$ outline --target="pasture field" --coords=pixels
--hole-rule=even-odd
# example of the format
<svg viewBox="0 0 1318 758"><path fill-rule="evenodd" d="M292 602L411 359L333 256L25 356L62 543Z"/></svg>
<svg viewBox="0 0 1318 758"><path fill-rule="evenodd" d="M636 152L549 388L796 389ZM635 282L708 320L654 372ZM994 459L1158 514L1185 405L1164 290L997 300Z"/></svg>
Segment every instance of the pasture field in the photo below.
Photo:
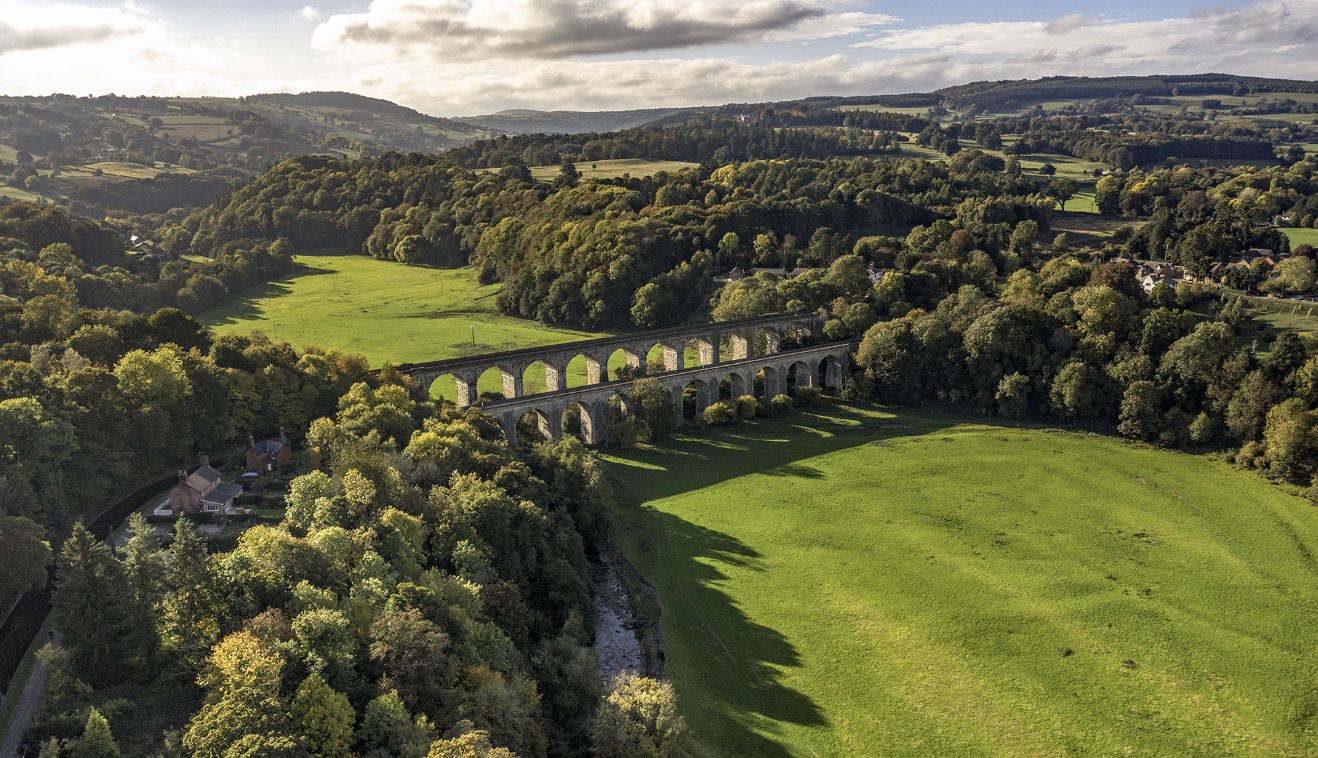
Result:
<svg viewBox="0 0 1318 758"><path fill-rule="evenodd" d="M639 178L648 177L660 172L676 172L700 165L690 162L629 158L579 162L574 165L583 179L602 179L617 178L627 175ZM553 180L560 175L560 166L531 166L532 177L538 180Z"/></svg>
<svg viewBox="0 0 1318 758"><path fill-rule="evenodd" d="M117 161L102 161L71 168L75 170L82 169L90 172L100 168L104 175L134 179L149 179L166 173L183 174L193 174L195 170L178 167L153 167L131 162Z"/></svg>
<svg viewBox="0 0 1318 758"><path fill-rule="evenodd" d="M684 751L692 756L1063 755L1312 755L1318 752L1318 560L1318 508L1252 474L1204 457L1138 446L1113 438L914 411L839 404L678 439L669 445L610 454L606 460L621 497L615 511L618 544L661 595L668 670L691 731Z"/></svg>
<svg viewBox="0 0 1318 758"><path fill-rule="evenodd" d="M411 266L347 253L297 255L298 270L290 276L238 294L232 303L203 313L198 318L219 333L249 333L255 329L296 346L335 347L367 357L375 367L385 362L413 362L586 339L598 334L554 328L536 322L500 315L494 308L499 285L480 285L474 268L438 269ZM487 372L481 381L480 391L498 391L501 386L495 372ZM451 379L443 388L451 398L455 392ZM584 360L576 372L584 378Z"/></svg>
<svg viewBox="0 0 1318 758"><path fill-rule="evenodd" d="M1293 247L1303 244L1307 244L1318 247L1318 229L1304 228L1280 228L1279 230L1288 237Z"/></svg>

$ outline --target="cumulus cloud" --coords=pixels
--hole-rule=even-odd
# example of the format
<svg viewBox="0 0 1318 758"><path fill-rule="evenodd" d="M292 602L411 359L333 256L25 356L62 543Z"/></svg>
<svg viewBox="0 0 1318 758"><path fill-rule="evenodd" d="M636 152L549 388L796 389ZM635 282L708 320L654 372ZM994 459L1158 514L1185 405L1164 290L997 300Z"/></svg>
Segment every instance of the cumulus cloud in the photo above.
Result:
<svg viewBox="0 0 1318 758"><path fill-rule="evenodd" d="M307 21L319 21L323 16L321 10L315 6L309 5L305 5L296 13L300 19Z"/></svg>
<svg viewBox="0 0 1318 758"><path fill-rule="evenodd" d="M0 56L13 52L43 50L97 42L138 34L143 28L142 20L131 13L115 9L86 8L59 3L30 8L12 3L0 3L0 47Z"/></svg>
<svg viewBox="0 0 1318 758"><path fill-rule="evenodd" d="M580 56L628 53L752 41L834 37L896 20L883 14L852 12L834 13L828 0L373 0L366 13L333 15L318 27L312 40L322 50L372 49L387 55L422 54L439 61L522 58L553 59Z"/></svg>

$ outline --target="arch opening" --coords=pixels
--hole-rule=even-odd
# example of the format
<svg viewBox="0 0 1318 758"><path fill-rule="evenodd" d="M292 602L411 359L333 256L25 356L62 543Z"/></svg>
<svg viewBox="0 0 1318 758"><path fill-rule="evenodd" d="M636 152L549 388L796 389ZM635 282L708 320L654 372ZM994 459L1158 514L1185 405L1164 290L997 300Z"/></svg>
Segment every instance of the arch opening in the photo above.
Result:
<svg viewBox="0 0 1318 758"><path fill-rule="evenodd" d="M754 380L754 393L756 397L768 401L783 391L778 370L771 366L765 366L756 373Z"/></svg>
<svg viewBox="0 0 1318 758"><path fill-rule="evenodd" d="M697 336L686 340L682 347L686 367L692 367L712 365L715 361L715 346L710 338Z"/></svg>
<svg viewBox="0 0 1318 758"><path fill-rule="evenodd" d="M659 342L654 344L647 350L646 357L647 373L652 374L679 370L685 366L685 352L681 345Z"/></svg>
<svg viewBox="0 0 1318 758"><path fill-rule="evenodd" d="M780 342L780 350L785 350L811 346L816 340L815 332L810 328L800 324L792 324L783 330Z"/></svg>
<svg viewBox="0 0 1318 758"><path fill-rule="evenodd" d="M705 409L712 402L711 395L711 389L708 383L699 379L694 379L686 384L682 390L682 413L684 420L699 420Z"/></svg>
<svg viewBox="0 0 1318 758"><path fill-rule="evenodd" d="M834 356L829 355L823 358L819 363L817 369L818 384L822 390L832 392L839 392L842 388L844 376L841 362Z"/></svg>
<svg viewBox="0 0 1318 758"><path fill-rule="evenodd" d="M543 441L553 441L556 437L555 426L547 416L538 409L532 408L522 413L516 423L517 445L523 448L529 448Z"/></svg>
<svg viewBox="0 0 1318 758"><path fill-rule="evenodd" d="M510 373L502 367L495 366L486 369L481 373L475 382L478 398L483 401L509 399L518 396L518 392L521 388L521 376Z"/></svg>
<svg viewBox="0 0 1318 758"><path fill-rule="evenodd" d="M645 367L644 356L628 348L621 347L614 350L609 356L607 363L607 377L603 381L613 381L633 379L643 375Z"/></svg>
<svg viewBox="0 0 1318 758"><path fill-rule="evenodd" d="M567 436L574 436L587 445L597 445L600 441L597 436L596 412L586 403L572 400L562 412L561 421L562 435Z"/></svg>
<svg viewBox="0 0 1318 758"><path fill-rule="evenodd" d="M748 387L744 376L737 372L731 372L724 376L719 383L719 400L730 400L734 401L741 396L748 394Z"/></svg>
<svg viewBox="0 0 1318 758"><path fill-rule="evenodd" d="M786 382L789 394L795 394L795 391L801 388L815 386L815 380L814 373L810 365L803 361L798 360L792 363L789 368Z"/></svg>
<svg viewBox="0 0 1318 758"><path fill-rule="evenodd" d="M564 388L575 388L587 386L588 382L588 361L585 355L579 353L571 358L566 365L566 376L563 385Z"/></svg>

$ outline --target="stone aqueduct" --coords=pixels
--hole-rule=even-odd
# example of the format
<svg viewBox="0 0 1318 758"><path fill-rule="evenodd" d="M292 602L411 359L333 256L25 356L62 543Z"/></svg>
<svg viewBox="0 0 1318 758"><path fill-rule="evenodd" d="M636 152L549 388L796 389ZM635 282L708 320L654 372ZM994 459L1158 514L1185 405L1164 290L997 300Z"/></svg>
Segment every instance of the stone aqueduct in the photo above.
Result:
<svg viewBox="0 0 1318 758"><path fill-rule="evenodd" d="M494 368L502 375L505 398L483 404L482 410L499 419L511 444L516 442L518 423L527 412L535 413L542 436L556 440L562 437L562 415L571 404L579 405L582 437L588 445L603 441L603 424L615 396L626 408L632 379L607 380L609 358L620 349L633 375L647 375L647 358L657 346L662 351L663 371L648 374L670 393L676 412L676 424L684 423L682 395L689 385L695 389L697 414L717 399L721 382L728 380L734 397L754 392L757 378L762 375L760 394L767 399L785 390L789 379L797 386L841 387L855 343L850 341L781 350L782 339L800 334L818 335L824 319L817 313L801 313L681 327L438 361L400 365L398 370L428 386L442 376L451 375L456 382L459 408L473 404L477 396L476 384L483 373ZM525 371L539 361L545 369L545 391L528 395L522 383ZM568 389L566 385L567 365L579 355L586 360L587 385ZM692 342L698 347L699 365L685 366L685 350Z"/></svg>

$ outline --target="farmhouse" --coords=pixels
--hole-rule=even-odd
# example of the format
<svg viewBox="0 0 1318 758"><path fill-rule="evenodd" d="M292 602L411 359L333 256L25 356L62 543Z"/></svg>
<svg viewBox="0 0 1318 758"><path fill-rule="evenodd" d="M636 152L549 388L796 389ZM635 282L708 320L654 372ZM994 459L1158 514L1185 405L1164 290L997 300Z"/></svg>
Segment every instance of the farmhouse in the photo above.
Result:
<svg viewBox="0 0 1318 758"><path fill-rule="evenodd" d="M242 486L235 483L223 482L220 473L209 465L207 457L203 454L201 466L191 474L183 470L179 470L179 481L170 492L167 502L173 515L201 513L227 513L232 509L235 498L242 492Z"/></svg>
<svg viewBox="0 0 1318 758"><path fill-rule="evenodd" d="M253 437L249 437L249 446L245 453L247 471L263 473L270 473L283 470L292 465L293 460L290 441L282 431L278 437L258 441Z"/></svg>

